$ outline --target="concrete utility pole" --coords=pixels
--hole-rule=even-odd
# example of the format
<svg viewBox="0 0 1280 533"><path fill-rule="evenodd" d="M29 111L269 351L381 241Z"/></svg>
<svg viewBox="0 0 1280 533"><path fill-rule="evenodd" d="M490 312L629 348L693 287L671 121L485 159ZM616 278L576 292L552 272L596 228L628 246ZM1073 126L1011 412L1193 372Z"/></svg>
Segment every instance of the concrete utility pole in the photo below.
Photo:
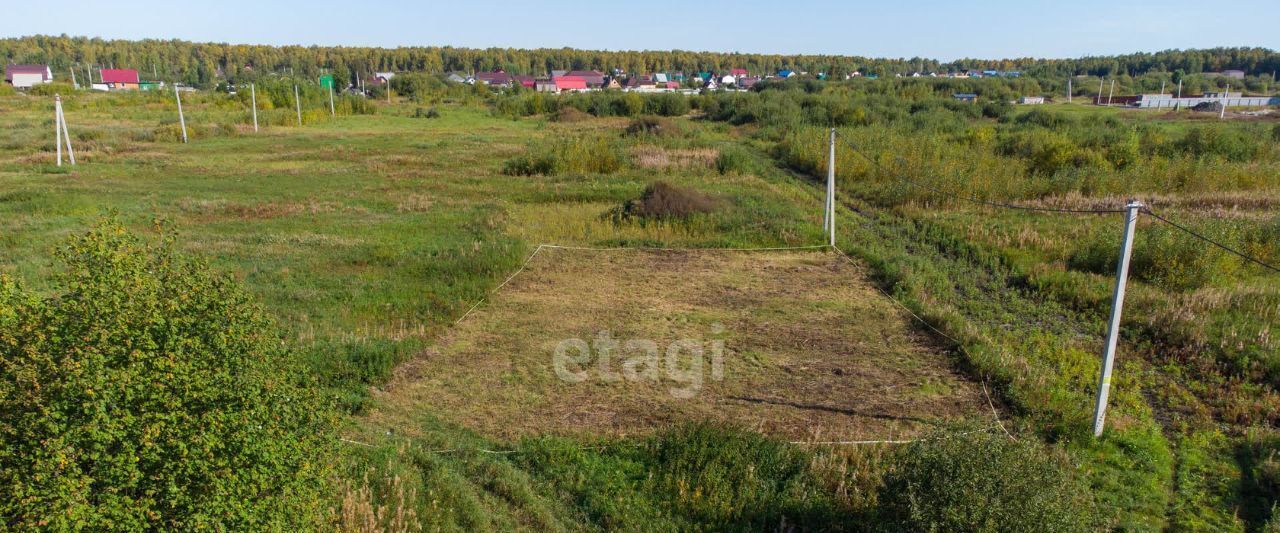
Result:
<svg viewBox="0 0 1280 533"><path fill-rule="evenodd" d="M188 139L187 130L185 124L185 118L183 112L178 88L176 82L174 85L175 99L177 103L177 107L181 125L183 144L187 143Z"/></svg>
<svg viewBox="0 0 1280 533"><path fill-rule="evenodd" d="M1102 93L1105 81L1105 77L1100 79L1100 82L1096 104L1097 105L1102 105Z"/></svg>
<svg viewBox="0 0 1280 533"><path fill-rule="evenodd" d="M1107 107L1111 106L1113 94L1114 94L1115 81L1114 78L1111 82L1107 100Z"/></svg>
<svg viewBox="0 0 1280 533"><path fill-rule="evenodd" d="M298 85L295 84L295 103L297 115L297 123L300 128L302 125L302 119L301 115L300 106L299 90Z"/></svg>
<svg viewBox="0 0 1280 533"><path fill-rule="evenodd" d="M1183 80L1181 78L1178 83L1177 96L1180 100L1181 97Z"/></svg>
<svg viewBox="0 0 1280 533"><path fill-rule="evenodd" d="M69 71L71 75L73 86L74 87L78 89L79 87L76 77L74 68L70 68Z"/></svg>
<svg viewBox="0 0 1280 533"><path fill-rule="evenodd" d="M836 129L831 127L829 141L828 173L827 180L826 205L826 214L824 218L824 228L828 233L830 246L835 246L835 165Z"/></svg>
<svg viewBox="0 0 1280 533"><path fill-rule="evenodd" d="M254 130L256 134L259 130L256 103L256 94L255 85L251 82L251 102Z"/></svg>
<svg viewBox="0 0 1280 533"><path fill-rule="evenodd" d="M1226 90L1222 95L1222 100L1220 112L1220 120L1225 118L1225 112L1227 105L1229 94L1230 88L1230 84L1227 84Z"/></svg>
<svg viewBox="0 0 1280 533"><path fill-rule="evenodd" d="M56 160L56 164L59 168L62 164L62 148L61 105L60 95L55 94L55 136Z"/></svg>
<svg viewBox="0 0 1280 533"><path fill-rule="evenodd" d="M1073 90L1072 85L1072 81L1071 77L1068 77L1067 96L1069 104L1072 102L1072 94Z"/></svg>
<svg viewBox="0 0 1280 533"><path fill-rule="evenodd" d="M335 116L334 101L333 82L331 82L329 86L329 97L330 103L331 117Z"/></svg>
<svg viewBox="0 0 1280 533"><path fill-rule="evenodd" d="M1166 83L1163 79L1160 91L1159 95L1160 93L1163 97L1166 84Z"/></svg>
<svg viewBox="0 0 1280 533"><path fill-rule="evenodd" d="M60 95L56 95L56 103L57 121L61 126L62 136L66 145L70 164L74 166L76 162L71 142L70 136L65 117L65 113L61 105Z"/></svg>
<svg viewBox="0 0 1280 533"><path fill-rule="evenodd" d="M1093 428L1095 437L1100 437L1103 432L1112 372L1117 345L1124 297L1138 215L1144 204L1136 200L1130 200L1126 206L1126 216L1122 247L1118 262L1116 283L1113 295L1113 301L1098 387Z"/></svg>

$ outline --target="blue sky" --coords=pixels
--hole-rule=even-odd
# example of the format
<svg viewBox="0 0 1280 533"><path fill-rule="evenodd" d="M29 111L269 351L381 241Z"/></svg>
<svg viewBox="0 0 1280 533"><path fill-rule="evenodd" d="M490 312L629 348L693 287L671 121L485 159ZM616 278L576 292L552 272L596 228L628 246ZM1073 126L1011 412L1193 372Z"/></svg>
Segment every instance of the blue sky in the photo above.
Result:
<svg viewBox="0 0 1280 533"><path fill-rule="evenodd" d="M1280 0L1235 0L1231 2L1200 0L1038 2L1034 0L909 1L841 2L829 0L714 0L406 1L368 0L259 1L223 0L160 2L141 0L48 0L39 2L7 0L0 35L63 34L113 38L166 38L234 43L375 46L449 45L467 47L569 47L612 50L694 50L772 53L822 53L890 57L925 57L949 60L965 57L1062 57L1219 46L1260 46L1280 49Z"/></svg>

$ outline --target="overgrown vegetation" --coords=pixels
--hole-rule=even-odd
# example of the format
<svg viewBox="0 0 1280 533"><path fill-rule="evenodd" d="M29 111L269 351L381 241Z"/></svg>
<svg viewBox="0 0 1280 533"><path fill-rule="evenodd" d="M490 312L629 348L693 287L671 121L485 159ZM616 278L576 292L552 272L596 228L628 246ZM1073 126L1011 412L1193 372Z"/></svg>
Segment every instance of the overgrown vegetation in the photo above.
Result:
<svg viewBox="0 0 1280 533"><path fill-rule="evenodd" d="M42 297L22 289L12 278L0 274L0 407L0 512L3 522L17 528L208 529L291 529L315 527L326 520L324 503L333 425L324 401L315 394L313 384L276 334L274 325L234 281L178 254L167 236L160 245L150 245L111 221L76 239L58 252L68 269L58 277L57 294Z"/></svg>

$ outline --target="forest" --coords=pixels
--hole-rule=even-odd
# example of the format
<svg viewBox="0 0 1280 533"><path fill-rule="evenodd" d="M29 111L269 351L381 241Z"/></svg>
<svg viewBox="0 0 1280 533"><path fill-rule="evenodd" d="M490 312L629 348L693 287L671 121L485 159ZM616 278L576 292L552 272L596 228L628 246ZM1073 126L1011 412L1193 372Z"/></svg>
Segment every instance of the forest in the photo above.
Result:
<svg viewBox="0 0 1280 533"><path fill-rule="evenodd" d="M887 77L908 72L942 72L974 69L981 70L1020 71L1036 77L1061 78L1072 75L1137 76L1150 72L1193 74L1238 69L1255 76L1273 75L1280 67L1280 53L1266 48L1218 48L1061 59L1014 58L996 59L964 59L948 62L925 58L877 58L829 55L783 55L682 51L596 51L565 48L528 50L505 48L474 49L437 46L385 48L301 46L278 46L191 42L179 40L110 40L62 35L0 39L0 63L45 63L60 73L74 66L134 68L145 78L179 81L201 88L213 88L220 80L245 81L270 73L313 77L323 72L332 73L340 87L375 71L472 72L501 69L516 74L545 75L553 70L594 69L609 73L618 68L627 73L724 71L742 67L755 74L772 73L784 68L839 77L855 71Z"/></svg>

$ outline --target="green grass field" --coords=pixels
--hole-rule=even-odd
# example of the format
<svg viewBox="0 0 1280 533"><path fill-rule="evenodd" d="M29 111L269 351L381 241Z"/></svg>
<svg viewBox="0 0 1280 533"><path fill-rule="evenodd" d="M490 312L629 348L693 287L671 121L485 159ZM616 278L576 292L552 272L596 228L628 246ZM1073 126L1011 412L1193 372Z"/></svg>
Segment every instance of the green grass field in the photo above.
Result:
<svg viewBox="0 0 1280 533"><path fill-rule="evenodd" d="M0 126L11 133L0 147L0 271L40 291L56 272L52 249L108 216L148 235L158 223L175 230L183 250L238 278L267 309L346 415L332 508L344 529L761 529L793 524L812 529L867 529L895 446L795 446L784 441L912 436L990 424L993 410L1024 440L1045 442L1093 486L1104 522L1119 529L1259 529L1270 520L1277 496L1276 435L1280 349L1269 334L1280 318L1280 279L1200 248L1144 219L1105 438L1095 441L1088 434L1120 221L1118 216L1051 215L995 210L918 195L842 149L838 245L857 263L851 268L818 251L759 261L689 258L688 272L662 258L545 257L456 328L452 324L521 266L538 245L701 248L794 247L822 244L819 177L825 172L824 129L806 124L780 135L773 125L690 116L671 119L666 131L628 134L628 118L590 117L578 122L501 117L483 105L441 103L431 119L403 100L332 118L312 105L301 128L287 109L271 110L256 134L240 101L209 93L185 96L192 143L178 142L173 105L161 95L73 94L65 106L79 165L54 167L51 97L0 96ZM844 127L840 133L888 164L895 148L914 142L901 165L957 191L1055 206L1105 206L1133 193L1164 212L1264 256L1280 249L1263 233L1276 227L1276 147L1241 161L1154 155L1128 168L1114 152L1091 190L1046 173L1019 182L1036 165L1094 165L1085 153L1049 160L994 141L1016 127L979 116L954 123L925 117L887 133L871 125ZM659 337L695 332L721 319L737 326L749 372L697 404L671 403L658 387L640 391L614 384L578 390L548 379L540 358L548 343L603 327ZM1157 154L1202 120L1069 106L1048 106L1073 117L1080 132L1131 130ZM610 220L610 213L658 179L707 194L720 207L684 220ZM881 423L851 422L848 414L799 415L800 407L716 406L726 397L750 394L826 405L873 404ZM546 399L559 394L581 403L614 405L618 413L597 419ZM833 290L829 299L776 288L790 278ZM1178 180L1181 164L1208 172L1204 181ZM879 291L886 291L930 324L914 322ZM842 367L851 354L869 354L880 363ZM815 336L808 326L830 322L837 338ZM542 157L556 170L524 175ZM737 478L744 463L761 470L760 477ZM573 295L607 287L624 296ZM876 404L871 384L892 388ZM979 383L990 383L993 406L981 395ZM688 287L719 286L714 298ZM731 426L684 426L704 419ZM803 435L816 424L828 433Z"/></svg>

